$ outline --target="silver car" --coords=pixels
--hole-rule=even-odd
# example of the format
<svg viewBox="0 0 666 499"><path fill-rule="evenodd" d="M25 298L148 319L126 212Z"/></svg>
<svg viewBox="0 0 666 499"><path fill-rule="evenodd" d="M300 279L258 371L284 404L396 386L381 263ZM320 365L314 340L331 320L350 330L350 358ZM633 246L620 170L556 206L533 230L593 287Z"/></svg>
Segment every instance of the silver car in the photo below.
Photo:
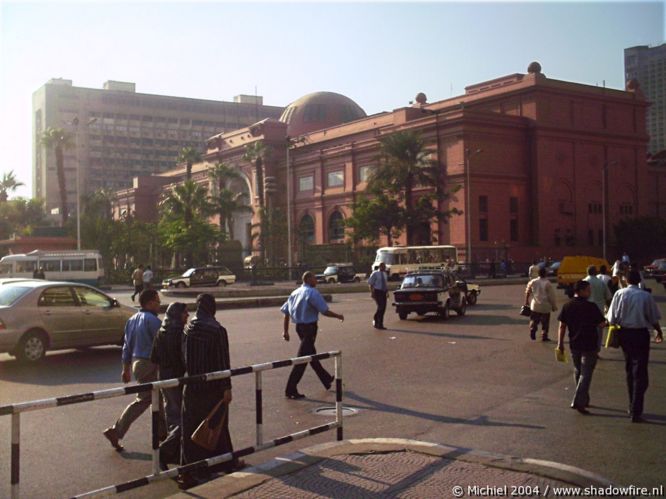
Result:
<svg viewBox="0 0 666 499"><path fill-rule="evenodd" d="M0 353L7 352L21 360L29 362L37 362L43 358L47 350L53 350L86 347L110 344L122 344L125 322L138 310L120 304L114 299L93 287L78 283L43 281L17 282L0 286Z"/></svg>

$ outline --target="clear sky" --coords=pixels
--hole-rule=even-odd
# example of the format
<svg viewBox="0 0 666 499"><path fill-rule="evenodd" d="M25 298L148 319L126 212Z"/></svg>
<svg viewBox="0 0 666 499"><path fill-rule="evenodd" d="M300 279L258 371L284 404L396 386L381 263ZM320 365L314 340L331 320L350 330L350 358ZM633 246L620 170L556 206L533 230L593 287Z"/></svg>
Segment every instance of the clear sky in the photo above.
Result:
<svg viewBox="0 0 666 499"><path fill-rule="evenodd" d="M138 92L223 100L242 93L264 95L265 104L284 105L307 93L324 90L339 92L352 98L369 114L404 106L422 90L431 102L463 93L465 86L512 73L525 72L530 61L538 60L547 77L624 89L623 48L638 45L656 45L664 42L664 2L518 2L514 3L442 2L291 3L165 2L26 2L0 0L0 174L13 169L25 186L17 194L31 196L31 94L54 76L72 80L75 86L100 88L106 80L134 81Z"/></svg>

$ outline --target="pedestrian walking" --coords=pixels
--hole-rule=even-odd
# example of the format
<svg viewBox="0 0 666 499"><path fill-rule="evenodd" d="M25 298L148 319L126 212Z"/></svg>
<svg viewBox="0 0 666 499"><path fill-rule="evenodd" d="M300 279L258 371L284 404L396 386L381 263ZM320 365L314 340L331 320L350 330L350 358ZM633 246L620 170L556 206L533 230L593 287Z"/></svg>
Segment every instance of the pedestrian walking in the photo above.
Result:
<svg viewBox="0 0 666 499"><path fill-rule="evenodd" d="M643 422L644 396L649 384L648 370L650 343L651 339L649 329L653 328L657 333L655 342L660 344L663 340L663 335L659 322L661 315L651 294L638 288L641 279L638 271L634 270L628 274L628 287L618 290L615 294L610 305L607 317L609 324L620 326L620 345L624 353L626 378L629 398L629 412L632 422L638 423Z"/></svg>
<svg viewBox="0 0 666 499"><path fill-rule="evenodd" d="M596 266L592 265L587 267L587 277L583 280L589 283L590 287L590 291L588 300L596 305L600 312L600 313L604 314L612 298L612 295L609 288L602 280L598 278L597 270ZM598 338L598 350L601 349L603 338L603 329L600 327Z"/></svg>
<svg viewBox="0 0 666 499"><path fill-rule="evenodd" d="M387 305L388 287L386 272L386 266L384 262L381 262L377 270L373 271L368 280L369 287L371 296L376 304L376 311L373 317L373 327L382 330L386 329L384 326L384 317Z"/></svg>
<svg viewBox="0 0 666 499"><path fill-rule="evenodd" d="M143 289L152 289L152 280L154 276L154 274L152 270L150 265L148 265L144 271L142 275Z"/></svg>
<svg viewBox="0 0 666 499"><path fill-rule="evenodd" d="M159 379L163 380L182 377L185 373L185 369L182 350L183 331L189 315L186 304L178 302L174 302L169 305L166 311L166 315L159 330L156 335L152 346L151 361L157 365ZM167 426L169 431L180 425L182 397L182 386L162 389L165 402L165 407Z"/></svg>
<svg viewBox="0 0 666 499"><path fill-rule="evenodd" d="M46 279L43 267L41 266L40 266L33 271L33 277L34 279L38 279L45 280Z"/></svg>
<svg viewBox="0 0 666 499"><path fill-rule="evenodd" d="M532 265L529 267L528 272L528 276L530 279L534 279L539 277L539 269L540 267L537 260L533 260Z"/></svg>
<svg viewBox="0 0 666 499"><path fill-rule="evenodd" d="M541 323L542 335L541 339L545 342L549 341L548 332L549 334L550 313L557 310L556 300L554 288L550 282L546 277L546 267L539 269L538 273L539 277L529 281L526 288L525 295L525 306L530 306L530 338L536 341L536 333Z"/></svg>
<svg viewBox="0 0 666 499"><path fill-rule="evenodd" d="M156 290L146 290L141 292L139 299L141 310L128 319L125 328L124 342L122 352L122 371L121 378L124 383L129 383L133 375L138 383L149 383L157 380L158 368L151 360L152 346L157 332L160 328L161 322L157 316L160 310L160 299ZM124 449L119 442L123 438L133 422L151 405L151 391L144 391L137 394L135 400L126 407L114 425L106 429L103 433L117 451ZM159 434L162 439L166 435L166 431L164 419L164 412L160 400Z"/></svg>
<svg viewBox="0 0 666 499"><path fill-rule="evenodd" d="M318 327L318 317L320 313L325 316L335 318L344 321L344 316L330 310L324 299L316 288L316 276L310 271L303 273L301 286L293 291L281 308L281 312L284 314L283 329L283 337L285 341L290 341L289 328L290 319L296 326L296 331L300 339L300 344L297 356L316 355L315 343ZM285 396L290 399L299 399L306 396L298 392L297 388L306 368L306 364L300 364L294 366L290 374L285 391ZM310 364L327 391L332 385L334 378L321 364L318 360L312 360Z"/></svg>
<svg viewBox="0 0 666 499"><path fill-rule="evenodd" d="M143 264L139 264L137 268L133 271L132 276L132 283L134 287L134 292L131 296L131 299L134 303L136 295L139 295L143 290L143 275L144 269Z"/></svg>
<svg viewBox="0 0 666 499"><path fill-rule="evenodd" d="M219 380L202 383L188 383L183 390L182 422L183 464L187 464L234 451L229 430L229 419L228 415L229 405L232 401L232 385L229 377ZM197 298L197 309L194 317L184 329L184 351L186 374L192 376L231 369L228 336L227 330L215 319L216 305L214 297L209 294L200 294ZM192 441L191 436L201 423L221 400L227 406L221 434L217 446L214 450L205 449ZM243 466L243 462L234 459L227 462L183 475L182 480L184 486L192 485L194 480L208 478L211 472L216 471L230 472Z"/></svg>
<svg viewBox="0 0 666 499"><path fill-rule="evenodd" d="M611 276L608 275L608 270L606 266L607 265L601 265L599 269L599 273L598 273L597 277L600 281L601 280L608 288L610 292L610 288ZM612 292L611 295L612 297Z"/></svg>
<svg viewBox="0 0 666 499"><path fill-rule="evenodd" d="M599 347L599 332L605 323L604 316L594 302L590 301L592 290L591 281L581 280L574 284L574 298L564 305L558 317L559 324L558 341L558 349L564 353L564 338L568 328L571 355L574 366L574 379L576 387L571 407L581 413L587 415L591 413L587 410L590 400L589 392L593 373L597 362Z"/></svg>

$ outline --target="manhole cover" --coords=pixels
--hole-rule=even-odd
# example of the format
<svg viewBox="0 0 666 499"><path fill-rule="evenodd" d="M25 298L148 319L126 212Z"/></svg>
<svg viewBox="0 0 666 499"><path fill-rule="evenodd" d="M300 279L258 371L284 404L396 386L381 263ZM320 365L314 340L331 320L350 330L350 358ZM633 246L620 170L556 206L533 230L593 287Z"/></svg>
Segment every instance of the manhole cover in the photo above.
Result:
<svg viewBox="0 0 666 499"><path fill-rule="evenodd" d="M321 407L314 410L314 414L330 417L336 417L336 410L335 406L324 406L326 407ZM343 406L342 413L343 417L347 416L351 416L355 415L359 413L359 409Z"/></svg>

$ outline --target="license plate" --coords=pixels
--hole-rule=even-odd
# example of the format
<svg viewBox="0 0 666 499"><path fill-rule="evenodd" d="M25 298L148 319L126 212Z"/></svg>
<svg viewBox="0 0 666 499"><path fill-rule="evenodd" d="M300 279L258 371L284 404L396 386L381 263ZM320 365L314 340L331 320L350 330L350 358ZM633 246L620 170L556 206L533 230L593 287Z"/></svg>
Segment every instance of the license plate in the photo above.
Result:
<svg viewBox="0 0 666 499"><path fill-rule="evenodd" d="M409 298L411 302L412 301L423 301L424 299L424 295L420 294L411 294Z"/></svg>

